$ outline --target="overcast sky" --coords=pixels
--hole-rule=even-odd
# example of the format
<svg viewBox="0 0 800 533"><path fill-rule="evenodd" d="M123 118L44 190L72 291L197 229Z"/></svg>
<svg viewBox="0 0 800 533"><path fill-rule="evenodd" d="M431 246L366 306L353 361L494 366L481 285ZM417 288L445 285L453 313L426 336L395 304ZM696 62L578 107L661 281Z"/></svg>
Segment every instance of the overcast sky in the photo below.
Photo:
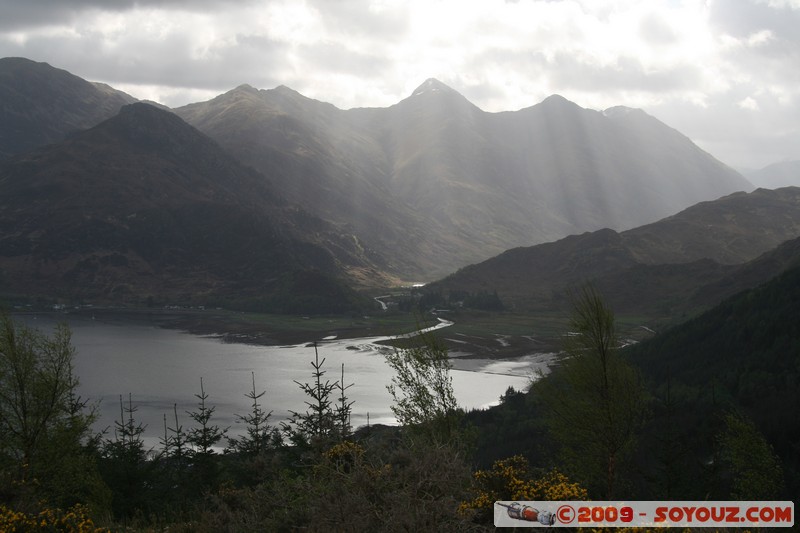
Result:
<svg viewBox="0 0 800 533"><path fill-rule="evenodd" d="M453 87L485 111L515 110L538 103L550 94L559 93L583 107L600 110L617 104L641 108L685 134L716 157L736 168L759 168L778 161L800 159L800 0L719 0L713 1L643 0L340 0L0 0L0 57L19 56L46 62L92 81L103 81L140 99L152 99L173 107L208 99L244 83L266 90L282 84L342 108L392 105L408 95L427 78L434 77Z"/></svg>

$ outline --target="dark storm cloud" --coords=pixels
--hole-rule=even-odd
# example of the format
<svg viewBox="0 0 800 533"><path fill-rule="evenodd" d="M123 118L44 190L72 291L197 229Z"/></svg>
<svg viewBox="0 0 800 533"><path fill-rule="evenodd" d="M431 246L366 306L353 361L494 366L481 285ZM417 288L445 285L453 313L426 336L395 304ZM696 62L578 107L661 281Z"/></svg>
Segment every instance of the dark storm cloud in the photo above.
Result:
<svg viewBox="0 0 800 533"><path fill-rule="evenodd" d="M250 4L256 0L92 0L32 0L26 1L4 0L0 5L0 30L24 30L43 26L68 24L77 20L87 11L98 10L109 12L122 12L137 8L152 8L175 9L198 12L218 10Z"/></svg>

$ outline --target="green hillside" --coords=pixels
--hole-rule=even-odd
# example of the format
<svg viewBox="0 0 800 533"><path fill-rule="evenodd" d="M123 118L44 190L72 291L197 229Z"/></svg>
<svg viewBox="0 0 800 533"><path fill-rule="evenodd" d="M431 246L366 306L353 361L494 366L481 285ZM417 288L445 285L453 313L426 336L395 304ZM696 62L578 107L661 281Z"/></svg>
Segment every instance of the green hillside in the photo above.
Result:
<svg viewBox="0 0 800 533"><path fill-rule="evenodd" d="M798 453L800 436L800 339L800 267L788 270L760 287L740 293L700 316L626 351L629 359L642 369L656 398L666 398L668 386L681 421L674 426L687 445L692 441L710 454L713 448L702 445L719 422L718 413L730 409L742 412L752 420L782 460L789 494L797 494L800 489Z"/></svg>
<svg viewBox="0 0 800 533"><path fill-rule="evenodd" d="M794 266L766 283L734 295L708 311L643 342L621 349L620 356L639 371L646 394L646 415L629 449L619 458L617 496L641 499L704 500L790 498L800 491L800 468L798 450L800 439L800 303L800 267ZM565 380L563 368L556 367L548 377L535 383L527 394L510 389L496 408L470 413L469 418L476 428L477 441L475 461L486 468L495 460L522 453L531 464L543 468L557 467L572 475L570 461L564 458L562 444L549 426L548 396ZM588 487L590 480L576 477Z"/></svg>

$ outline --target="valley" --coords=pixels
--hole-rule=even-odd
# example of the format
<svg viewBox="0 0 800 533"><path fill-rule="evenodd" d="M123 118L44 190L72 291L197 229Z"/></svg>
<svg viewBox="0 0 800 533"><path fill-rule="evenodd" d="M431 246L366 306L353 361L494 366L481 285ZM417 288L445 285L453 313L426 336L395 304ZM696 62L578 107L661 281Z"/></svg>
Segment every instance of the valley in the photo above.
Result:
<svg viewBox="0 0 800 533"><path fill-rule="evenodd" d="M10 113L38 132L45 117L64 123L57 115L21 113L45 94L22 92L25 83L40 83L41 91L69 89L76 97L103 99L104 115L88 114L85 108L69 107L89 128L49 145L34 135L27 140L33 152L6 141L0 172L0 291L11 304L111 306L149 315L153 309L204 306L204 313L160 318L158 322L198 334L217 334L263 344L300 341L304 335L357 337L405 327L417 313L433 321L435 308L456 321L446 341L451 350L490 358L518 357L540 349L559 351L571 289L589 281L606 294L632 342L708 308L731 294L763 283L797 261L796 240L800 235L800 189L753 190L743 177L696 148L689 140L639 110L617 107L599 112L582 108L557 95L517 112L486 113L440 81L429 78L407 98L388 108L342 110L282 86L269 91L242 85L211 100L174 109L132 102L127 95L91 84L48 65L7 58L0 61ZM421 279L430 283L412 289L402 279ZM262 315L281 325L264 331Z"/></svg>
<svg viewBox="0 0 800 533"><path fill-rule="evenodd" d="M18 425L16 403L57 384L61 399L42 408L44 439L20 431L0 431L0 527L8 505L65 509L88 501L99 517L123 530L217 531L231 519L256 530L278 530L321 502L341 509L386 509L388 501L421 512L413 530L445 515L446 530L488 530L491 505L498 500L587 499L775 501L793 496L800 485L796 446L800 356L800 177L797 162L785 161L745 175L716 159L680 132L638 108L586 109L556 93L516 110L487 112L445 83L431 77L391 106L342 109L282 85L266 90L243 84L207 100L171 108L24 58L2 58L0 67L0 430Z"/></svg>

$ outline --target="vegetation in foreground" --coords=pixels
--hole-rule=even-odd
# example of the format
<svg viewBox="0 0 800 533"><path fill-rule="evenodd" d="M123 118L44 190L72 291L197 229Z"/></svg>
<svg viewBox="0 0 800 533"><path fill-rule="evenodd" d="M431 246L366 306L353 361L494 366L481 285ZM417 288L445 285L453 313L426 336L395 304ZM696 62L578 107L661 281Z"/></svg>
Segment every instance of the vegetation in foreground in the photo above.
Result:
<svg viewBox="0 0 800 533"><path fill-rule="evenodd" d="M250 412L241 416L248 432L234 439L213 421L214 407L201 382L190 428L167 421L160 451L146 451L131 399L120 398L120 416L111 435L91 435L92 406L77 396L68 328L58 327L51 338L3 316L0 357L0 522L4 531L162 531L403 530L477 531L490 529L494 500L581 499L788 499L797 485L795 465L746 408L748 373L737 373L737 358L724 359L740 385L737 393L725 379L714 382L709 403L705 384L689 382L687 372L672 370L659 379L657 342L621 352L612 312L592 287L575 292L564 364L525 393L509 389L496 409L463 413L453 401L446 348L428 335L387 358L396 375L390 388L400 428L372 427L352 431L346 374L331 381L321 353L312 366L310 383L297 383L308 399L287 424L273 425L254 376ZM775 281L784 285L749 293L726 304L737 310L766 298L776 305L799 287L798 272ZM793 389L771 387L770 401ZM795 421L783 420L786 432L793 434ZM773 327L778 348L785 342ZM786 370L781 376L793 380L796 374ZM667 338L682 339L680 329Z"/></svg>

